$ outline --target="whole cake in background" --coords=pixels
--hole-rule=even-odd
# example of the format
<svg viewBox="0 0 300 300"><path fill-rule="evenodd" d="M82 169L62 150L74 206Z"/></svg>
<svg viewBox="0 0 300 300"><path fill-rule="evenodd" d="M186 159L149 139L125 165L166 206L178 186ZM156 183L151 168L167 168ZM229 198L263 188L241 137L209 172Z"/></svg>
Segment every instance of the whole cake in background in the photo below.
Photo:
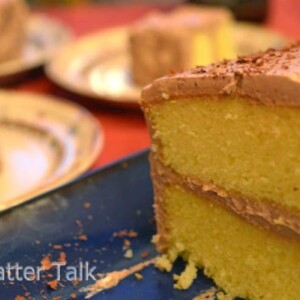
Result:
<svg viewBox="0 0 300 300"><path fill-rule="evenodd" d="M25 38L26 30L26 24L28 17L28 8L24 0L0 0L0 63L8 61L17 58L21 55Z"/></svg>
<svg viewBox="0 0 300 300"><path fill-rule="evenodd" d="M300 292L300 83L300 44L295 44L280 50L271 50L232 61L220 63L161 78L144 88L142 95L142 104L152 137L151 164L155 195L155 207L158 232L155 241L159 251L165 253L164 269L170 270L172 262L179 256L183 257L188 263L184 276L176 276L176 288L188 288L196 274L195 267L203 268L206 275L213 278L217 285L227 293L226 300L237 296L252 300L298 300Z"/></svg>
<svg viewBox="0 0 300 300"><path fill-rule="evenodd" d="M144 85L151 82L151 81L172 71L180 71L198 65L207 65L214 62L235 57L235 53L232 29L232 24L233 20L229 11L221 8L212 8L192 6L183 6L169 13L152 13L140 21L133 25L130 31L130 41L131 71L134 82L140 85Z"/></svg>

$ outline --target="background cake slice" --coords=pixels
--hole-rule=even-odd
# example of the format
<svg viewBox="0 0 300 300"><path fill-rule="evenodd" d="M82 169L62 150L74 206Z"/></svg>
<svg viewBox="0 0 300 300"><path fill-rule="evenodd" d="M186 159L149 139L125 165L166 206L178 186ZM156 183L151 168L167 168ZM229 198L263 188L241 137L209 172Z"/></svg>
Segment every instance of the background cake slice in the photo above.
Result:
<svg viewBox="0 0 300 300"><path fill-rule="evenodd" d="M0 63L14 59L19 57L23 50L23 46L25 38L26 31L26 24L28 17L28 8L24 0L0 0Z"/></svg>
<svg viewBox="0 0 300 300"><path fill-rule="evenodd" d="M300 148L300 45L296 44L281 50L270 50L264 53L238 59L234 61L221 63L158 79L144 89L142 96L142 103L152 136L152 152L151 159L155 196L155 206L158 229L157 244L159 250L164 252L174 259L174 253L204 269L205 273L213 278L217 284L232 296L238 296L255 300L262 299L278 300L283 299L296 300L300 291L300 158L299 154Z"/></svg>
<svg viewBox="0 0 300 300"><path fill-rule="evenodd" d="M206 65L227 58L233 58L235 55L232 32L232 18L230 12L225 9L219 8L211 8L191 6L184 6L169 13L153 13L132 26L130 34L130 43L131 69L133 80L140 85L144 85L161 76L166 74L172 70L177 71L189 68L198 65Z"/></svg>

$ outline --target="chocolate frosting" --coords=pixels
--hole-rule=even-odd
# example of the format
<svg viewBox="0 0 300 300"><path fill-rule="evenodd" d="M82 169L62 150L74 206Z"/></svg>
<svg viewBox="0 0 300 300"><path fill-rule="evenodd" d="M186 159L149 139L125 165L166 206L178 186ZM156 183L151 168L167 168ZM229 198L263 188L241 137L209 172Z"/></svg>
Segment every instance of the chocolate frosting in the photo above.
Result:
<svg viewBox="0 0 300 300"><path fill-rule="evenodd" d="M246 98L250 101L254 103L272 106L300 107L300 43L296 43L279 50L270 49L264 52L245 57L241 57L232 61L226 61L205 67L197 67L191 70L163 77L158 79L143 89L141 104L145 109L150 103L173 100L179 98L186 99L196 97L206 97L218 99L230 95Z"/></svg>
<svg viewBox="0 0 300 300"><path fill-rule="evenodd" d="M196 97L222 101L230 96L244 98L254 104L300 108L300 42L278 50L271 49L266 52L239 58L232 61L226 61L205 67L197 67L191 70L163 77L154 81L143 89L141 103L143 108L146 112L150 106L156 103L178 99L184 101ZM163 190L165 185L179 186L192 193L222 206L229 211L242 218L247 222L276 234L281 237L300 241L300 212L279 205L267 200L257 201L236 193L225 190L215 185L202 182L190 177L183 177L159 161L159 151L154 151L160 147L159 141L155 141L151 161L155 195L156 218L158 226L159 238L157 243L160 250L164 250L165 241L167 237L168 225L166 221L166 214L163 202ZM148 125L151 131L151 124Z"/></svg>
<svg viewBox="0 0 300 300"><path fill-rule="evenodd" d="M259 227L270 231L283 237L292 239L300 242L300 212L289 210L270 201L257 201L234 192L230 192L213 184L204 183L190 177L185 177L178 174L169 167L166 167L153 153L151 156L151 164L152 176L154 184L155 198L156 217L160 239L166 238L168 229L165 221L166 215L163 202L163 190L165 185L178 186L188 191L223 207L227 210L242 218L248 222ZM162 239L158 244L162 248L165 243Z"/></svg>

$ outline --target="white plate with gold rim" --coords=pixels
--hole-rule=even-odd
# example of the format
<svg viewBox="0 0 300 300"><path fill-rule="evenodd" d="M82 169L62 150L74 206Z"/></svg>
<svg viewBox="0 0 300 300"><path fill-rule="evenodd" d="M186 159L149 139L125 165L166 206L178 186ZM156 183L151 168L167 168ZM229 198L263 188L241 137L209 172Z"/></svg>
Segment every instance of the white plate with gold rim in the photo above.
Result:
<svg viewBox="0 0 300 300"><path fill-rule="evenodd" d="M98 156L103 146L103 131L97 120L83 107L65 100L35 94L14 92L0 91L0 211L6 210L42 193L54 188L75 178L88 169Z"/></svg>
<svg viewBox="0 0 300 300"><path fill-rule="evenodd" d="M130 76L130 62L127 45L128 33L128 27L118 27L89 35L76 41L71 45L67 46L46 65L46 73L51 80L60 86L75 93L112 104L116 104L120 106L129 106L137 107L140 94L141 87L135 85ZM265 28L245 23L237 23L234 30L235 38L239 55L263 50L269 47L280 47L287 43L287 39Z"/></svg>
<svg viewBox="0 0 300 300"><path fill-rule="evenodd" d="M43 15L32 14L26 26L27 30L26 37L22 54L19 58L5 62L0 63L0 83L3 84L10 82L19 77L25 73L42 65L58 50L72 39L73 35L70 29L58 21Z"/></svg>

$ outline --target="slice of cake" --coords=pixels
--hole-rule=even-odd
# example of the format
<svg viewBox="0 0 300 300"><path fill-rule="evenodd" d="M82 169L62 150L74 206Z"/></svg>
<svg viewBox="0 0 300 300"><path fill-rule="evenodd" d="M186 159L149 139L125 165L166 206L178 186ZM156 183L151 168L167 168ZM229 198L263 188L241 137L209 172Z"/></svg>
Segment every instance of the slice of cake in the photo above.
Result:
<svg viewBox="0 0 300 300"><path fill-rule="evenodd" d="M26 23L28 16L28 9L25 0L0 0L0 63L8 61L16 58L20 56L23 50L23 46L25 38L26 28Z"/></svg>
<svg viewBox="0 0 300 300"><path fill-rule="evenodd" d="M160 13L155 13L148 16L137 23L132 28L130 34L130 43L131 69L133 80L140 85L144 85L161 76L166 74L171 71L177 71L189 68L198 65L206 65L227 58L233 58L235 55L232 33L232 17L229 11L225 9L188 6L183 6L168 14Z"/></svg>
<svg viewBox="0 0 300 300"><path fill-rule="evenodd" d="M281 50L269 50L264 53L206 67L195 68L190 71L158 79L144 89L142 95L142 104L152 137L151 165L155 194L155 208L158 233L155 240L159 251L166 253L166 258L172 261L179 255L191 264L203 268L206 275L213 278L217 285L231 297L236 296L253 300L299 300L300 290L300 43Z"/></svg>

